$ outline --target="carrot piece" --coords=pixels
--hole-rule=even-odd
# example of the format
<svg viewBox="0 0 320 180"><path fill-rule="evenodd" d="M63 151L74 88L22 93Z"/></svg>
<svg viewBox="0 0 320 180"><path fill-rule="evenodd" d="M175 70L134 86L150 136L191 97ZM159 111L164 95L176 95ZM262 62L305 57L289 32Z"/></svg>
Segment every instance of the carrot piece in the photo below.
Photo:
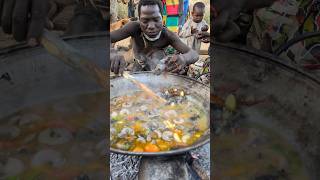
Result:
<svg viewBox="0 0 320 180"><path fill-rule="evenodd" d="M159 152L160 151L159 147L153 144L147 144L144 148L145 152Z"/></svg>
<svg viewBox="0 0 320 180"><path fill-rule="evenodd" d="M159 144L158 142L158 146L162 151L166 151L169 150L169 146L165 143L164 142L160 142Z"/></svg>
<svg viewBox="0 0 320 180"><path fill-rule="evenodd" d="M134 116L130 115L131 116L127 116L127 120L132 121L134 120Z"/></svg>
<svg viewBox="0 0 320 180"><path fill-rule="evenodd" d="M138 122L134 124L132 128L133 128L135 132L140 132L142 130L142 126L141 123Z"/></svg>
<svg viewBox="0 0 320 180"><path fill-rule="evenodd" d="M136 146L133 150L133 152L143 152L144 151L142 147L137 146L137 148Z"/></svg>
<svg viewBox="0 0 320 180"><path fill-rule="evenodd" d="M182 136L183 132L182 131L178 129L174 129L174 132L178 134L180 136Z"/></svg>

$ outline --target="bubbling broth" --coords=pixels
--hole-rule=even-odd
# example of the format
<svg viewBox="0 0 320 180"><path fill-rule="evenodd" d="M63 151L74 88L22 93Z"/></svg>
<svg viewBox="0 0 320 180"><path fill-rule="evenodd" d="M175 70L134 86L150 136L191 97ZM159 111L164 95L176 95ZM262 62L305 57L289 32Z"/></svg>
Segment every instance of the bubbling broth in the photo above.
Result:
<svg viewBox="0 0 320 180"><path fill-rule="evenodd" d="M105 179L105 168L106 166L104 157L106 149L105 109L106 104L104 99L105 95L101 93L96 94L82 95L70 98L60 99L50 103L41 104L26 108L14 114L0 120L0 179L10 180L23 179L47 179L51 180L72 179Z"/></svg>
<svg viewBox="0 0 320 180"><path fill-rule="evenodd" d="M183 90L174 88L170 88L162 91L158 94L166 99L168 103L161 104L150 97L143 92L139 91L132 94L113 98L110 103L111 113L110 139L111 147L125 151L142 152L155 152L172 150L189 146L195 143L208 129L209 125L207 117L207 113L200 105L196 103L194 99Z"/></svg>

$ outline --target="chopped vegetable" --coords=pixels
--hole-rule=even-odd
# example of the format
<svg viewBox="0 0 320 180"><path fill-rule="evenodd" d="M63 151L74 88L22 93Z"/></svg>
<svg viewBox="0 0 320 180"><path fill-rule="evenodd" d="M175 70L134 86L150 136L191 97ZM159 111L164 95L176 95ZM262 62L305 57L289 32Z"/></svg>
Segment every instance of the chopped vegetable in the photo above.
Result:
<svg viewBox="0 0 320 180"><path fill-rule="evenodd" d="M163 151L165 151L169 149L169 145L163 142L162 143L158 143L159 148Z"/></svg>
<svg viewBox="0 0 320 180"><path fill-rule="evenodd" d="M234 95L233 94L229 94L231 95L228 95L225 102L225 106L227 109L228 110L232 112L236 110L236 99Z"/></svg>
<svg viewBox="0 0 320 180"><path fill-rule="evenodd" d="M134 152L144 152L144 149L141 147L138 146L134 148L133 151Z"/></svg>
<svg viewBox="0 0 320 180"><path fill-rule="evenodd" d="M155 145L150 143L151 144L147 144L144 148L145 152L159 152L160 151L159 147Z"/></svg>
<svg viewBox="0 0 320 180"><path fill-rule="evenodd" d="M175 141L179 143L182 142L178 134L176 133L175 132L173 136L175 140Z"/></svg>

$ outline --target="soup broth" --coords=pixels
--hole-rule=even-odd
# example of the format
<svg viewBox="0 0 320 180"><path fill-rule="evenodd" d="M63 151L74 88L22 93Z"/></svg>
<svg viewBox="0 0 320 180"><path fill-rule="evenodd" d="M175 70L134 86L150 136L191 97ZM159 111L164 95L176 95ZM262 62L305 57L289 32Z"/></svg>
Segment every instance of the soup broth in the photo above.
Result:
<svg viewBox="0 0 320 180"><path fill-rule="evenodd" d="M256 179L280 179L301 180L305 180L309 179L298 151L285 139L274 130L251 122L243 122L240 127L236 130L224 133L216 137L214 144L215 149L213 151L213 155L215 158L216 165L213 177L217 179L237 179L241 180Z"/></svg>
<svg viewBox="0 0 320 180"><path fill-rule="evenodd" d="M105 168L106 166L104 156L106 152L105 107L104 94L92 94L79 96L72 98L61 99L51 103L36 105L32 107L24 109L10 116L0 120L0 179L10 180L21 179L50 179L54 180L75 179L105 179Z"/></svg>

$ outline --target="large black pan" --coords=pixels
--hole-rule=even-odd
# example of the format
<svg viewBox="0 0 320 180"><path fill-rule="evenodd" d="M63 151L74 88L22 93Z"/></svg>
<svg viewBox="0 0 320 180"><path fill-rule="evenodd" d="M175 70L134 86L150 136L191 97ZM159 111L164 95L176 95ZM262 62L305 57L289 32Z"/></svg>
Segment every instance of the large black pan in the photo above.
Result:
<svg viewBox="0 0 320 180"><path fill-rule="evenodd" d="M59 60L52 56L42 47L30 48L23 44L20 44L15 46L0 50L0 113L1 127L10 121L10 116L27 107L37 107L50 103L59 103L67 98L75 99L73 103L80 107L83 105L77 101L79 95L84 95L97 101L96 102L90 101L91 105L100 104L101 108L97 109L97 112L93 118L92 122L99 120L107 122L105 115L107 103L107 93L102 98L104 90L91 79L82 73L69 67ZM107 38L106 33L86 35L75 37L71 37L64 39L72 46L94 61L94 63L105 69L107 64L106 58L109 52L106 46ZM99 133L96 133L96 137L89 143L97 144L101 141L106 140L107 127L103 133L101 128ZM16 155L16 150L8 153L1 152L0 158L6 160L7 156ZM93 173L93 176L99 176L106 177L105 171ZM40 116L44 124L50 121L44 116ZM31 160L34 155L33 153L28 153L26 158ZM102 152L107 152L107 147L100 146ZM96 159L101 159L101 153L96 153ZM65 158L69 160L70 156L66 154ZM97 98L98 91L101 96ZM5 175L3 172L0 178ZM56 113L62 113L57 110Z"/></svg>
<svg viewBox="0 0 320 180"><path fill-rule="evenodd" d="M215 95L224 98L229 94L233 93L244 96L253 96L257 99L266 99L266 102L247 107L245 106L240 107L240 110L244 112L247 119L254 119L265 126L270 127L282 134L287 140L295 146L300 154L309 175L311 179L319 179L320 175L320 110L320 81L312 76L300 70L293 68L280 59L267 53L238 46L222 44L215 44L213 50L215 62L214 63L214 84ZM219 122L214 123L215 127Z"/></svg>
<svg viewBox="0 0 320 180"><path fill-rule="evenodd" d="M150 72L141 72L132 74L135 79L145 84L155 92L159 92L164 88L177 87L185 89L197 102L207 113L208 111L207 118L209 122L210 89L208 86L201 83L193 79L186 77L172 74L162 75L156 75ZM111 152L129 155L150 156L168 156L173 155L182 154L201 146L209 142L210 138L210 130L208 129L204 134L197 142L190 146L184 148L154 153L140 152L133 152L125 151L113 148L110 148ZM133 93L134 92L139 91L138 87L130 81L122 77L117 77L110 80L110 98L117 97Z"/></svg>

